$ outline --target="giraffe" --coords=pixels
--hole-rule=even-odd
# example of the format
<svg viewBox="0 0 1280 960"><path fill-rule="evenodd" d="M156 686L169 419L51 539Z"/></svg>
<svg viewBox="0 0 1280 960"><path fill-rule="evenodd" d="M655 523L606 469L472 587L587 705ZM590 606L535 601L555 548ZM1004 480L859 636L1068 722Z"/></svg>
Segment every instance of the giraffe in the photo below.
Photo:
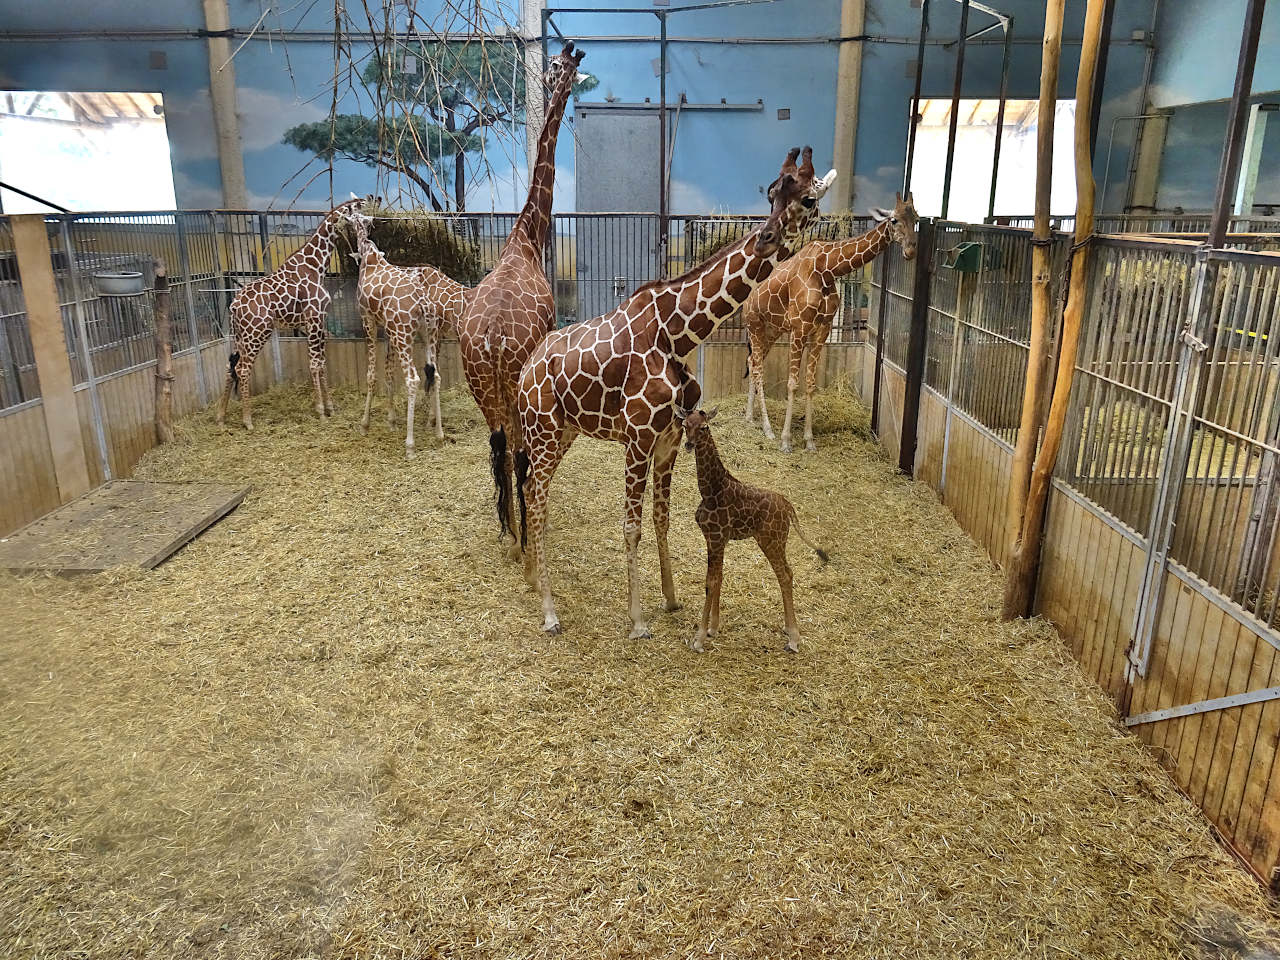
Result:
<svg viewBox="0 0 1280 960"><path fill-rule="evenodd" d="M826 563L829 558L826 552L809 540L802 531L794 505L782 494L743 483L731 474L721 460L709 426L719 410L714 407L710 412L694 411L686 416L676 415L685 434L685 449L695 453L699 489L702 499L695 516L707 544L707 573L705 599L700 627L694 637L685 643L696 652L704 652L705 639L715 636L719 629L719 611L725 547L730 540L754 539L773 568L782 592L784 611L785 652L798 652L799 634L793 603L793 576L785 554L792 523L798 536Z"/></svg>
<svg viewBox="0 0 1280 960"><path fill-rule="evenodd" d="M218 425L224 424L227 405L233 388L240 396L243 427L252 431L251 380L254 362L275 327L301 327L306 329L316 413L322 419L333 414L325 368L325 318L331 297L323 282L340 225L350 211L358 211L366 201L354 198L339 205L329 212L311 237L273 272L246 285L235 295L230 306L231 332L234 343L216 416Z"/></svg>
<svg viewBox="0 0 1280 960"><path fill-rule="evenodd" d="M510 555L518 556L521 548L515 537L511 484L514 448L521 443L515 413L515 393L521 368L535 348L555 325L554 297L541 262L550 225L556 147L560 123L584 54L569 41L550 63L544 81L551 92L541 133L527 199L494 268L472 291L459 328L459 344L465 378L490 430L490 464L494 481L500 536L508 541Z"/></svg>
<svg viewBox="0 0 1280 960"><path fill-rule="evenodd" d="M440 405L440 380L436 372L441 328L445 322L456 329L466 302L467 288L430 266L404 267L392 265L369 237L370 217L358 212L348 215L356 232L358 253L354 256L361 266L356 298L362 313L367 345L367 388L361 432L367 434L376 379L376 347L378 326L385 328L387 340L384 370L388 403L388 426L395 427L395 393L391 373L393 351L404 372L407 398L406 458L414 459L414 412L419 377L413 360L413 344L416 332L421 328L426 345L425 379L427 393L434 393L435 432L438 439L443 439Z"/></svg>
<svg viewBox="0 0 1280 960"><path fill-rule="evenodd" d="M544 544L549 486L556 469L578 433L623 444L625 451L625 510L623 527L633 639L651 635L639 600L638 557L643 497L651 466L654 474L653 517L666 610L678 609L669 563L667 539L671 477L679 444L675 408L693 409L701 390L685 365L693 353L797 244L799 236L816 212L817 204L835 178L835 170L816 180L808 148L799 169L794 162L799 149L790 152L781 172L767 192L772 211L763 225L679 278L646 283L610 314L565 328L548 336L526 362L521 374L518 408L524 443L516 458L517 490L520 496L522 541L529 537L532 545L525 558L525 574L541 591L545 632L561 632L550 588Z"/></svg>
<svg viewBox="0 0 1280 960"><path fill-rule="evenodd" d="M806 367L804 439L807 451L817 450L813 435L812 403L816 385L818 365L841 298L835 281L875 258L895 240L901 245L905 260L915 257L917 216L910 193L905 200L898 193L893 211L873 208L872 215L879 222L867 233L842 241L812 241L752 292L741 310L748 337L748 392L746 419L754 423L754 399L759 396L763 431L770 440L776 439L767 414L762 372L769 350L782 333L788 333L790 342L788 396L780 449L786 453L792 453L791 426L795 391L798 386L802 365Z"/></svg>

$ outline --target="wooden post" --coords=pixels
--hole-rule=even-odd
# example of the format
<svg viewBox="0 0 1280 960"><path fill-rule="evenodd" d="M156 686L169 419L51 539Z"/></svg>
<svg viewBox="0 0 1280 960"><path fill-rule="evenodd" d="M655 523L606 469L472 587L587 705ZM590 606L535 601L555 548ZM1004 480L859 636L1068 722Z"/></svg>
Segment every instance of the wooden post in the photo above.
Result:
<svg viewBox="0 0 1280 960"><path fill-rule="evenodd" d="M1049 488L1061 443L1074 374L1085 303L1095 200L1090 129L1093 98L1097 95L1094 79L1106 0L1088 0L1076 91L1075 156L1077 188L1077 207L1069 286L1063 321L1057 371L1042 443L1032 471L1019 534L1010 557L1005 584L1004 615L1006 620L1030 615L1040 558L1043 526Z"/></svg>
<svg viewBox="0 0 1280 960"><path fill-rule="evenodd" d="M914 476L914 462L917 444L920 397L927 351L928 325L935 229L935 220L926 217L918 222L917 252L913 290L912 309L905 367L905 382L899 455L899 469L909 476Z"/></svg>
<svg viewBox="0 0 1280 960"><path fill-rule="evenodd" d="M1005 533L1012 557L1021 527L1033 460L1039 436L1039 398L1046 351L1048 318L1051 306L1050 273L1050 225L1049 221L1054 127L1065 0L1048 0L1046 7L1038 116L1037 167L1032 274L1032 318L1019 433L1011 466Z"/></svg>
<svg viewBox="0 0 1280 960"><path fill-rule="evenodd" d="M59 299L54 278L48 234L43 214L11 216L14 245L26 304L30 338L42 395L42 405L58 489L59 501L64 503L88 491L90 483Z"/></svg>
<svg viewBox="0 0 1280 960"><path fill-rule="evenodd" d="M173 442L172 385L174 378L172 371L172 348L170 294L165 264L160 258L155 263L155 282L154 331L156 359L155 382L155 421L157 441L161 443Z"/></svg>

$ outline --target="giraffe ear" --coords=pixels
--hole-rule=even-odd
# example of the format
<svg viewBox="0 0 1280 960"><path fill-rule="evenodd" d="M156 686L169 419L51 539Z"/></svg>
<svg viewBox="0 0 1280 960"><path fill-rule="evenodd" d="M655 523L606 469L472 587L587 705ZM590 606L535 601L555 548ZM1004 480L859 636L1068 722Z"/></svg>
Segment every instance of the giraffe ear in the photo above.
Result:
<svg viewBox="0 0 1280 960"><path fill-rule="evenodd" d="M891 212L879 207L870 207L870 213L873 219L877 222L881 222L887 219L891 216Z"/></svg>
<svg viewBox="0 0 1280 960"><path fill-rule="evenodd" d="M714 407L709 411L705 413L705 418L707 422L712 421L716 416L718 412L718 405Z"/></svg>

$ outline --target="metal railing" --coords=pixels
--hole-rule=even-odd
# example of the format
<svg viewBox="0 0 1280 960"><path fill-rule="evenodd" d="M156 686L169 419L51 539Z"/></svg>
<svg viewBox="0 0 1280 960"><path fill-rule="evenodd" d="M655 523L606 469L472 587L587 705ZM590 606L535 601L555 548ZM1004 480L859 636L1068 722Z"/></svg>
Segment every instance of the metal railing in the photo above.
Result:
<svg viewBox="0 0 1280 960"><path fill-rule="evenodd" d="M25 302L22 291L9 218L0 216L0 411L40 398L40 390L28 328Z"/></svg>

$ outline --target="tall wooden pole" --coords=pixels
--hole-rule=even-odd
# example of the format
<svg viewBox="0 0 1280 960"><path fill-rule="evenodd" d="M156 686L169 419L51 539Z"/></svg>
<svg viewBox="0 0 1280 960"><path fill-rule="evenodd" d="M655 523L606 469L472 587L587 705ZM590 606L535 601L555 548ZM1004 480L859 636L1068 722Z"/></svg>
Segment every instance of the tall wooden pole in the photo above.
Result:
<svg viewBox="0 0 1280 960"><path fill-rule="evenodd" d="M1086 294L1090 251L1089 240L1093 233L1095 186L1092 170L1091 106L1097 93L1095 79L1106 0L1088 0L1077 83L1074 152L1076 171L1077 205L1068 297L1065 306L1056 378L1041 446L1034 462L1020 526L1007 567L1003 612L1006 620L1030 615L1036 577L1039 566L1046 502L1061 442L1075 369Z"/></svg>
<svg viewBox="0 0 1280 960"><path fill-rule="evenodd" d="M1047 331L1051 307L1050 213L1054 127L1065 0L1047 0L1042 52L1042 64L1038 113L1037 165L1034 227L1033 236L1032 319L1019 434L1011 467L1005 537L1014 551L1021 527L1033 460L1039 435L1041 383L1047 351Z"/></svg>
<svg viewBox="0 0 1280 960"><path fill-rule="evenodd" d="M157 441L161 443L173 442L172 388L172 345L170 296L165 264L159 258L155 262L154 305L154 334L156 358L155 385L155 421Z"/></svg>

